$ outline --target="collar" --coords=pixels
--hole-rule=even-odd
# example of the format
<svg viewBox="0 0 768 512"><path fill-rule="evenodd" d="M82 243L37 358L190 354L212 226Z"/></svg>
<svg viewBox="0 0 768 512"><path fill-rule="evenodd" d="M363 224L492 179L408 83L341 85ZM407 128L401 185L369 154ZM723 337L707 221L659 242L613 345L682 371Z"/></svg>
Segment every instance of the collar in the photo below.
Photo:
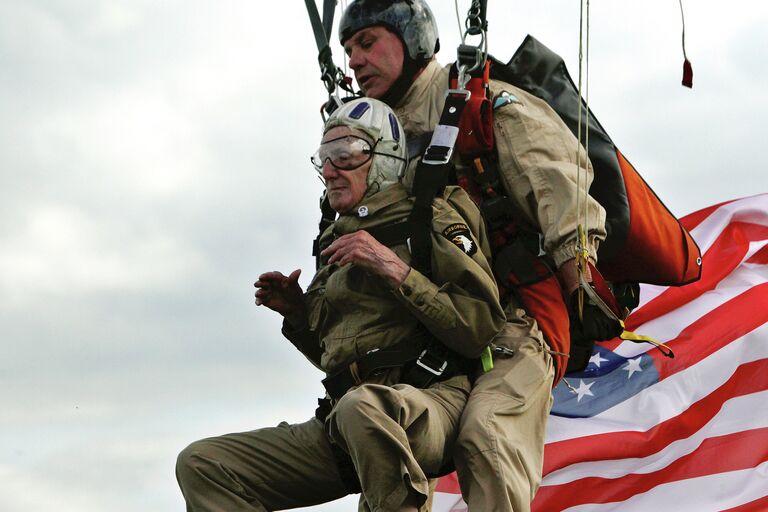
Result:
<svg viewBox="0 0 768 512"><path fill-rule="evenodd" d="M388 221L389 215L383 216L378 214L383 211L394 205L401 204L405 205L405 200L408 196L407 190L401 182L388 187L382 191L372 195L364 199L348 212L340 216L334 225L333 231L338 235L352 232L362 228ZM409 201L405 211L410 211L411 206Z"/></svg>
<svg viewBox="0 0 768 512"><path fill-rule="evenodd" d="M442 70L442 66L438 63L436 59L432 59L426 66L406 92L402 99L398 103L395 108L399 110L407 109L409 106L424 100L430 86L436 77Z"/></svg>

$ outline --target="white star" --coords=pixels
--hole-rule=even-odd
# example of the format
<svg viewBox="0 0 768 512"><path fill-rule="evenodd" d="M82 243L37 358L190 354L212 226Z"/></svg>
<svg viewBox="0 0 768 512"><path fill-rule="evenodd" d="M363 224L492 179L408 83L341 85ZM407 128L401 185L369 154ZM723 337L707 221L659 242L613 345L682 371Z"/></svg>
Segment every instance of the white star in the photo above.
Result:
<svg viewBox="0 0 768 512"><path fill-rule="evenodd" d="M590 389L594 383L594 382L587 384L584 381L580 379L579 387L574 390L578 394L577 401L578 403L585 395L594 396Z"/></svg>
<svg viewBox="0 0 768 512"><path fill-rule="evenodd" d="M590 357L589 362L589 363L593 363L596 367L600 368L601 366L601 362L606 362L610 360L606 359L605 359L601 357L599 353L595 353Z"/></svg>
<svg viewBox="0 0 768 512"><path fill-rule="evenodd" d="M628 360L628 365L621 369L629 372L628 375L628 380L632 376L635 371L639 372L643 371L641 367L641 357L636 358Z"/></svg>

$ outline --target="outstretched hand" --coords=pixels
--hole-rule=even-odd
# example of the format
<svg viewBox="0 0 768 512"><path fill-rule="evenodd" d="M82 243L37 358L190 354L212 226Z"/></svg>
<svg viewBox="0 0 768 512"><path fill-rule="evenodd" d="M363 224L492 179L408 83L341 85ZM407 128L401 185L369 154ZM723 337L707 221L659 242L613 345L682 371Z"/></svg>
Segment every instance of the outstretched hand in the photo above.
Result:
<svg viewBox="0 0 768 512"><path fill-rule="evenodd" d="M328 264L336 263L340 265L354 264L373 274L378 275L383 278L394 288L399 287L406 278L411 268L390 249L379 242L366 231L362 230L341 236L321 252L321 256L329 257Z"/></svg>
<svg viewBox="0 0 768 512"><path fill-rule="evenodd" d="M290 323L296 327L302 326L306 319L306 308L303 298L303 290L297 282L302 270L296 269L288 277L277 271L263 273L254 284L256 288L255 297L255 305L263 305L281 314Z"/></svg>

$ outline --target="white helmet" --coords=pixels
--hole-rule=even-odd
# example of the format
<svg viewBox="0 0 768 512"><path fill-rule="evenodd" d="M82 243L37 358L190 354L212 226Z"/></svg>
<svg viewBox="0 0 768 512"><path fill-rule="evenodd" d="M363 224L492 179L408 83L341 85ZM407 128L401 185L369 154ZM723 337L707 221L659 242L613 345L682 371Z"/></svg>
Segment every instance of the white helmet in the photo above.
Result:
<svg viewBox="0 0 768 512"><path fill-rule="evenodd" d="M324 133L337 126L346 126L363 132L371 139L373 156L367 179L366 197L399 182L405 172L407 165L407 148L404 131L397 117L388 105L378 100L370 98L361 98L349 102L335 110L324 125Z"/></svg>

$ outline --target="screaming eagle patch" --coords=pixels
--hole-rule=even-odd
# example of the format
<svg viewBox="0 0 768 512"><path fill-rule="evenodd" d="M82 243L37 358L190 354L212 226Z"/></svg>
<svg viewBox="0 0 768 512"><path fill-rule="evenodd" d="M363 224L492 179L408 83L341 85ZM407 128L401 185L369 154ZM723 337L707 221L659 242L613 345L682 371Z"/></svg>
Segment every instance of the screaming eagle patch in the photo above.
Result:
<svg viewBox="0 0 768 512"><path fill-rule="evenodd" d="M454 223L447 227L443 232L444 236L468 255L471 256L475 254L477 250L477 245L471 235L471 232L466 224L458 223Z"/></svg>

